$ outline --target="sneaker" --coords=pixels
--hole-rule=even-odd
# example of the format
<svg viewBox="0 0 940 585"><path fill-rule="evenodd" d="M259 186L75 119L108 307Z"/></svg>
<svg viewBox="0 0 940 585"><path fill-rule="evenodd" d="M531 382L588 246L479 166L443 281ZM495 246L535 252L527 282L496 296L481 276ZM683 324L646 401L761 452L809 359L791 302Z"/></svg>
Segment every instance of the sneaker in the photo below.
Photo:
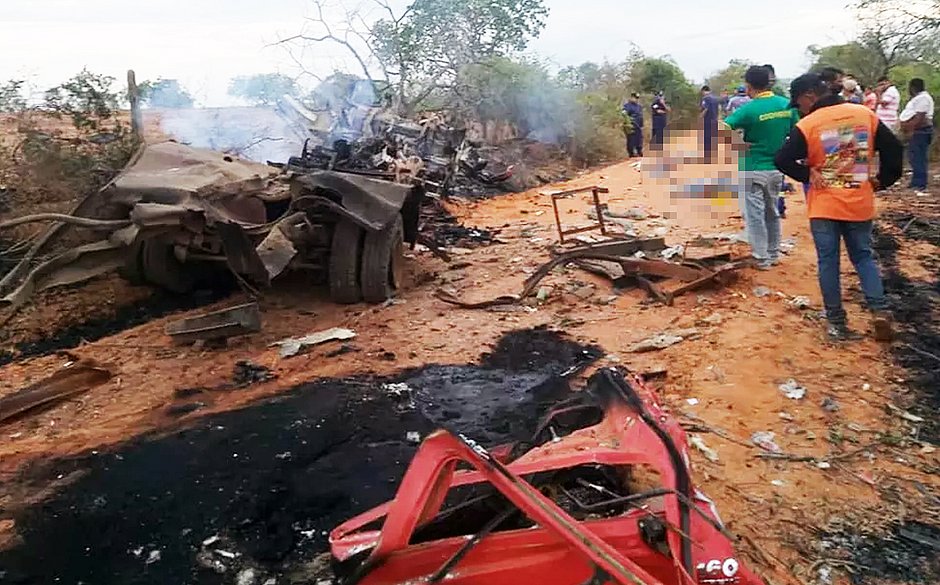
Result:
<svg viewBox="0 0 940 585"><path fill-rule="evenodd" d="M775 266L777 262L767 259L762 260L755 260L754 267L758 270L762 271L766 271L770 270Z"/></svg>
<svg viewBox="0 0 940 585"><path fill-rule="evenodd" d="M888 343L893 342L894 335L893 320L891 316L888 312L880 311L874 314L871 325L873 334L876 341Z"/></svg>
<svg viewBox="0 0 940 585"><path fill-rule="evenodd" d="M862 336L848 328L848 326L844 324L837 324L829 323L827 330L827 334L830 340L839 342L860 340Z"/></svg>
<svg viewBox="0 0 940 585"><path fill-rule="evenodd" d="M924 190L925 191L917 190L919 191L915 191L915 196L920 197L925 197L930 196L928 192Z"/></svg>

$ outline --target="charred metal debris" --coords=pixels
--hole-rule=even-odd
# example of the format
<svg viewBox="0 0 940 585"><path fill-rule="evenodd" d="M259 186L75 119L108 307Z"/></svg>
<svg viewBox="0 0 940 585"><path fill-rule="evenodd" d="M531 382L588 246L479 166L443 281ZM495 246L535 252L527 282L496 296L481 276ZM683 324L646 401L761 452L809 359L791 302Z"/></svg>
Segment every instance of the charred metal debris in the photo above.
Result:
<svg viewBox="0 0 940 585"><path fill-rule="evenodd" d="M607 278L618 288L639 287L646 291L653 300L671 306L676 297L691 291L710 286L722 286L729 283L738 269L751 265L749 260L733 260L730 252L717 251L691 259L677 251L675 260L651 259L647 257L667 250L663 238L639 239L615 240L565 249L557 248L552 251L552 258L541 266L524 281L522 289L518 294L509 294L482 301L466 301L445 290L438 290L435 295L445 302L464 308L478 309L518 303L536 294L539 283L557 267L572 264L580 268Z"/></svg>
<svg viewBox="0 0 940 585"><path fill-rule="evenodd" d="M465 131L453 129L432 118L418 123L375 115L370 131L352 139L340 138L328 144L308 140L301 154L276 168L170 142L143 146L117 178L84 200L69 214L34 214L1 223L0 229L33 222L51 222L51 227L34 240L20 262L0 278L0 302L18 306L38 290L79 282L115 270L134 284L150 284L183 294L231 274L250 293L267 286L288 270L309 272L328 286L333 300L343 303L387 301L402 285L405 246L423 243L433 250L465 238L487 241L486 233L457 233L439 206L429 206L436 221L422 221L426 203L448 193L457 173L469 173L483 181L499 181L512 171L486 176L483 162L470 157Z"/></svg>

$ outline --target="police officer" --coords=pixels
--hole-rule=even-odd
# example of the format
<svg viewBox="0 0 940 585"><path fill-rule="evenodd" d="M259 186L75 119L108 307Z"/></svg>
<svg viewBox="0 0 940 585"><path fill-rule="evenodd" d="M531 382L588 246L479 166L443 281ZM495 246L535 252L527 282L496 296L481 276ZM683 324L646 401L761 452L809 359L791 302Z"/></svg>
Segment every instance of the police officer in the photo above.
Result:
<svg viewBox="0 0 940 585"><path fill-rule="evenodd" d="M630 157L643 157L643 128L644 124L643 115L643 109L639 101L640 95L637 93L632 93L628 102L624 104L623 109L624 113L628 116L632 131L627 137L627 149Z"/></svg>
<svg viewBox="0 0 940 585"><path fill-rule="evenodd" d="M651 149L660 151L663 147L668 118L671 109L665 101L663 96L663 92L661 91L656 93L655 97L651 106L652 116Z"/></svg>

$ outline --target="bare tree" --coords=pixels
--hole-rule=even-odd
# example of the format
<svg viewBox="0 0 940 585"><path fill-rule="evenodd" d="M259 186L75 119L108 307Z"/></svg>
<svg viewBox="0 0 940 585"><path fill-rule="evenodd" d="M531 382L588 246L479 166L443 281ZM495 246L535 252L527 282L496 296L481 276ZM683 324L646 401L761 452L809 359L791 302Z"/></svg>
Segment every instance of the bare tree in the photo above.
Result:
<svg viewBox="0 0 940 585"><path fill-rule="evenodd" d="M312 30L281 40L281 44L332 44L341 48L355 61L366 79L383 82L393 89L393 98L399 109L408 114L432 95L454 97L459 85L459 78L468 67L524 49L530 39L540 32L547 14L543 0L416 0L398 14L387 0L365 0L353 7L341 0L336 4L327 4L325 0L311 0L316 14L306 20ZM341 15L331 19L330 11L339 11Z"/></svg>

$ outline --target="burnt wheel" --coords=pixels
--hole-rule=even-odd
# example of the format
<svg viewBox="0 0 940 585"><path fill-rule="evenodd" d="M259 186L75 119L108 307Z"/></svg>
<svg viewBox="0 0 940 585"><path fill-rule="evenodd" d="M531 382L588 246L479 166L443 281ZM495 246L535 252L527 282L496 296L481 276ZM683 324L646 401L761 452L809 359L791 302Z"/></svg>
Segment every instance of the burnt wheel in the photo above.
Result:
<svg viewBox="0 0 940 585"><path fill-rule="evenodd" d="M149 239L142 242L141 247L141 264L143 275L146 281L176 293L188 293L194 288L196 280L196 273L193 266L184 264L176 256L172 245L158 240Z"/></svg>
<svg viewBox="0 0 940 585"><path fill-rule="evenodd" d="M124 263L118 270L119 275L131 284L136 286L143 285L147 283L146 275L144 270L142 254L143 242L136 239L126 250L124 258Z"/></svg>
<svg viewBox="0 0 940 585"><path fill-rule="evenodd" d="M359 281L360 263L363 241L363 230L357 225L347 220L340 220L336 225L333 235L329 263L329 279L330 295L334 302L345 304L352 304L362 300L362 291Z"/></svg>
<svg viewBox="0 0 940 585"><path fill-rule="evenodd" d="M400 213L390 225L378 232L367 232L362 252L361 281L363 297L366 301L374 303L382 302L392 297L401 288L403 277L404 229Z"/></svg>

